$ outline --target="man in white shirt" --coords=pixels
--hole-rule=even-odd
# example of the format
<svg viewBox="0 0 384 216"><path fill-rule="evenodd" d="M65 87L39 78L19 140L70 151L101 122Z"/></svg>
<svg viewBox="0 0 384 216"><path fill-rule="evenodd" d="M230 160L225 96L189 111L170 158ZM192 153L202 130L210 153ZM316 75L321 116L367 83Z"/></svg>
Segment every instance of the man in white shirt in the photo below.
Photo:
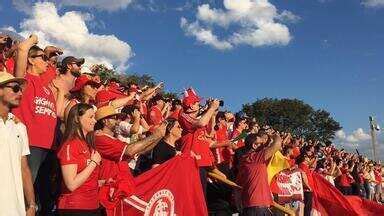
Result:
<svg viewBox="0 0 384 216"><path fill-rule="evenodd" d="M1 174L0 181L0 216L25 216L23 215L34 216L37 209L35 202L34 192L31 174L28 164L27 157L30 153L26 127L11 113L11 109L18 106L20 102L22 94L22 86L25 82L25 80L21 78L14 78L10 73L0 71L0 158L0 170Z"/></svg>

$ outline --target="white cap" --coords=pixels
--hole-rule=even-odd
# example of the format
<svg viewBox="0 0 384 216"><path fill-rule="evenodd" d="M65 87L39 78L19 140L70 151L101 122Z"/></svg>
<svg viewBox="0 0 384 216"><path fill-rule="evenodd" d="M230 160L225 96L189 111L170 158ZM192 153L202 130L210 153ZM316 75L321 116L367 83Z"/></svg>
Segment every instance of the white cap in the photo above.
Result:
<svg viewBox="0 0 384 216"><path fill-rule="evenodd" d="M95 74L88 68L90 67L84 66L82 66L80 72L82 74Z"/></svg>

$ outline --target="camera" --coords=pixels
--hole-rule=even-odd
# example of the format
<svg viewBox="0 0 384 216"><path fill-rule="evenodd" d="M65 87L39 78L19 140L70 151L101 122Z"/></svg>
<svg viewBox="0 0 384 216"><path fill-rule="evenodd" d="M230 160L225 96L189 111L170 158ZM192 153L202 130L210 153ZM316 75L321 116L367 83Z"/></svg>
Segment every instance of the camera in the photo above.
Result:
<svg viewBox="0 0 384 216"><path fill-rule="evenodd" d="M219 106L222 107L224 106L224 101L223 100L219 100ZM206 105L208 105L215 99L210 99L206 101Z"/></svg>

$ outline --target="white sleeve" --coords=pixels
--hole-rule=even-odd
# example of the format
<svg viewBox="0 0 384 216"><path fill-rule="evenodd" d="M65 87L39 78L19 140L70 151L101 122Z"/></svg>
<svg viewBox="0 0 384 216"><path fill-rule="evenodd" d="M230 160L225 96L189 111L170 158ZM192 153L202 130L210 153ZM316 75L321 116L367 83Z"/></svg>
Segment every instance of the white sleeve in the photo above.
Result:
<svg viewBox="0 0 384 216"><path fill-rule="evenodd" d="M123 121L121 122L120 122L119 126L119 130L122 134L129 135L130 135L130 131L132 126L133 125L127 122Z"/></svg>
<svg viewBox="0 0 384 216"><path fill-rule="evenodd" d="M23 124L19 123L19 127L22 143L22 147L21 145L22 151L22 156L25 156L30 154L29 143L29 141L27 133L26 126Z"/></svg>

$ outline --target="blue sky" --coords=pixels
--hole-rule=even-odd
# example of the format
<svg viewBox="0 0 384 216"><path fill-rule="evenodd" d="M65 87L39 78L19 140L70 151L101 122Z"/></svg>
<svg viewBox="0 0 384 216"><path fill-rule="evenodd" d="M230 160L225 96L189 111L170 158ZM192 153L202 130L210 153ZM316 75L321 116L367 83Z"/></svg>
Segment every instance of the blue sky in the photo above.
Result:
<svg viewBox="0 0 384 216"><path fill-rule="evenodd" d="M117 46L122 45L127 55L118 57L122 60L111 63L124 65L125 71L151 74L156 80L165 82L167 90L180 92L185 87L192 86L204 97L212 96L224 99L228 109L235 111L240 109L242 104L264 97L293 98L301 99L315 107L329 111L335 119L341 123L345 137L340 135L341 142L347 143L356 138L357 142L368 143L368 116L373 114L384 127L384 103L382 95L384 46L384 6L384 1L356 0L345 1L337 0L299 0L295 1L273 0L265 1L277 10L274 20L288 29L290 38L279 36L271 44L257 45L248 42L236 43L230 38L234 33L249 30L248 26L231 18L227 13L229 9L224 5L222 0L196 1L113 0L109 8L84 1L57 1L53 4L57 11L59 17L70 11L81 13L90 34L99 35L113 35L117 38L112 44ZM26 23L22 26L23 20L34 19L33 2L16 0L0 3L0 27L12 27L18 32L29 32L38 22L35 18L34 24ZM232 48L220 49L209 43L205 43L180 25L183 16L189 25L198 21L200 26L211 30L222 43L229 42ZM221 22L196 17L199 5L208 4L211 11L218 10L232 22L227 28ZM100 51L105 52L107 61L116 54L104 47ZM83 54L92 56L96 51L86 46ZM46 40L66 44L51 35ZM279 17L284 11L288 11L290 16L283 18ZM358 128L363 128L363 135L356 132ZM73 49L68 52L76 54L78 50ZM103 4L103 0L96 1Z"/></svg>

